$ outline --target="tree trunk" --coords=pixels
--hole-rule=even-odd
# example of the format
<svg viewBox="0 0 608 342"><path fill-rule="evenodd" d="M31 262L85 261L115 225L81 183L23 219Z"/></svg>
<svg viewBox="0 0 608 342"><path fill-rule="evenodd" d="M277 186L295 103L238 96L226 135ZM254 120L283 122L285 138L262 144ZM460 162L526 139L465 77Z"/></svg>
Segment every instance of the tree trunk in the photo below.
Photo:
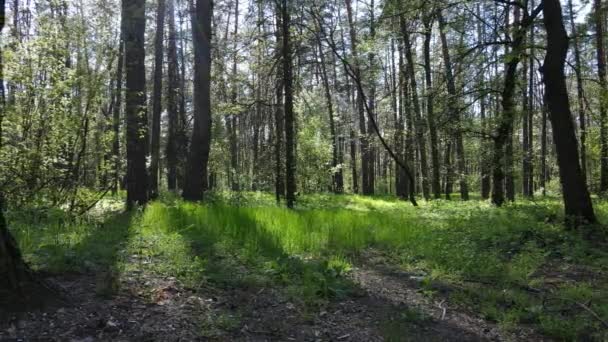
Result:
<svg viewBox="0 0 608 342"><path fill-rule="evenodd" d="M460 115L457 106L457 100L458 100L452 66L451 57L449 53L449 48L445 31L446 23L441 11L437 12L440 28L440 36L442 44L442 51L444 62L448 92L449 96L448 107L452 121L451 135L454 142L454 147L456 155L456 160L460 190L461 200L469 200L468 185L466 179L466 163L463 139L460 124Z"/></svg>
<svg viewBox="0 0 608 342"><path fill-rule="evenodd" d="M608 86L606 76L606 58L604 44L604 10L601 0L594 0L594 20L596 32L596 51L598 75L600 88L600 92L599 101L600 105L599 109L600 137L600 193L605 193L608 189L608 127L607 116Z"/></svg>
<svg viewBox="0 0 608 342"><path fill-rule="evenodd" d="M295 204L296 183L295 176L296 171L295 166L295 121L293 105L293 80L291 34L290 36L291 22L289 4L290 0L282 0L281 8L282 40L282 46L283 82L285 93L284 113L285 117L286 159L286 203L288 208L293 208Z"/></svg>
<svg viewBox="0 0 608 342"><path fill-rule="evenodd" d="M238 167L239 167L238 148L238 118L236 113L231 113L227 119L227 125L229 138L230 154L230 170L229 177L232 191L239 191L240 187ZM232 82L231 102L235 109L237 107L238 87L237 73L238 43L237 38L238 34L239 16L239 0L235 0L235 15L233 37L234 43L233 41Z"/></svg>
<svg viewBox="0 0 608 342"><path fill-rule="evenodd" d="M283 166L283 159L284 142L283 144L284 133L283 96L282 65L278 62L277 66L276 89L276 104L274 116L275 122L275 185L275 194L277 203L280 203L281 199L285 197L285 182ZM282 44L282 37L280 20L277 18L276 29L276 36L277 44L276 49L280 51Z"/></svg>
<svg viewBox="0 0 608 342"><path fill-rule="evenodd" d="M547 50L542 71L544 79L547 100L553 131L553 138L555 143L564 201L566 218L569 223L575 226L583 224L597 222L588 190L580 168L576 136L572 120L564 72L564 67L568 49L568 38L562 20L562 12L559 0L543 0L543 20L547 33Z"/></svg>
<svg viewBox="0 0 608 342"><path fill-rule="evenodd" d="M131 208L135 205L145 205L148 200L148 177L146 168L147 122L145 86L146 82L145 71L145 43L144 38L146 18L145 13L145 0L123 0L122 4L124 28L126 71L126 110L127 132L127 207Z"/></svg>
<svg viewBox="0 0 608 342"><path fill-rule="evenodd" d="M325 58L321 39L317 37L318 46L319 50L321 74L325 95L328 114L330 132L330 136L332 144L332 191L336 193L343 193L343 174L341 165L338 165L338 139L337 141L333 104L329 82L325 62Z"/></svg>
<svg viewBox="0 0 608 342"><path fill-rule="evenodd" d="M186 170L185 183L182 195L185 200L198 201L203 199L204 192L208 187L208 164L211 141L211 129L212 125L210 96L211 66L211 42L212 0L196 0L196 7L192 12L192 24L194 51L194 121L189 153Z"/></svg>
<svg viewBox="0 0 608 342"><path fill-rule="evenodd" d="M178 151L177 147L179 130L179 121L178 104L177 100L179 89L179 76L177 70L178 61L177 52L177 39L175 23L175 0L168 0L167 10L168 26L168 44L167 48L168 70L167 104L168 120L168 133L166 149L167 175L167 184L170 191L177 191L177 173Z"/></svg>
<svg viewBox="0 0 608 342"><path fill-rule="evenodd" d="M408 65L407 68L407 75L409 79L411 89L411 98L412 98L416 140L418 148L418 153L420 157L420 165L422 180L422 187L423 197L427 200L431 199L430 198L428 179L428 168L425 136L426 126L425 122L422 118L422 113L418 95L418 87L415 72L415 63L408 28L407 30L405 19L401 17L401 32L404 41L405 57Z"/></svg>
<svg viewBox="0 0 608 342"><path fill-rule="evenodd" d="M367 194L372 196L375 192L375 184L376 162L377 157L374 144L373 143L373 134L374 130L372 121L367 119L367 128L366 128L368 147L368 153L367 160L368 158L367 185L368 189ZM372 49L368 55L370 77L368 82L370 90L368 98L368 106L371 111L371 116L372 114L377 121L376 102L376 67L375 62L376 56ZM371 0L370 5L370 28L369 39L373 42L376 36L376 25L374 16L375 14L374 0Z"/></svg>
<svg viewBox="0 0 608 342"><path fill-rule="evenodd" d="M432 37L433 14L425 14L425 17L423 21L424 27L424 59L426 87L427 113L427 119L430 136L431 151L432 173L432 177L431 184L435 200L441 198L440 169L437 132L435 126L434 101L432 79L432 71L430 46Z"/></svg>
<svg viewBox="0 0 608 342"><path fill-rule="evenodd" d="M363 100L358 92L356 92L357 110L359 121L359 135L361 155L361 167L362 189L362 194L367 195L372 193L369 183L369 163L371 162L369 156L369 142L367 138L367 133L364 108ZM358 44L357 33L354 20L352 6L352 0L345 0L348 20L351 43L351 52L353 59L353 67L356 79L361 79L361 73L359 64L358 49Z"/></svg>
<svg viewBox="0 0 608 342"><path fill-rule="evenodd" d="M150 175L150 180L149 189L151 198L158 198L159 186L160 141L162 100L163 62L163 54L165 11L165 0L158 0L157 16L156 21L155 50L154 82L153 99L152 131L151 138L151 152Z"/></svg>

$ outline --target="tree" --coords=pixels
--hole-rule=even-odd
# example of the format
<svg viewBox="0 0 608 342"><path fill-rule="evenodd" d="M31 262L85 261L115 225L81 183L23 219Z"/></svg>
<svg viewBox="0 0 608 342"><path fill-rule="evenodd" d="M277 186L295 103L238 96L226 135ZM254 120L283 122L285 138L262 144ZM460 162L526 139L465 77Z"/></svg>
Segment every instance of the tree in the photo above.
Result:
<svg viewBox="0 0 608 342"><path fill-rule="evenodd" d="M151 144L150 182L149 186L150 196L155 199L158 196L159 188L159 174L160 152L161 115L162 109L163 72L163 58L165 14L166 7L165 0L158 0L157 16L156 21L156 33L154 42L155 50L154 79L153 106Z"/></svg>
<svg viewBox="0 0 608 342"><path fill-rule="evenodd" d="M553 129L553 137L556 149L566 217L567 221L576 226L587 223L595 223L596 219L588 190L579 163L578 146L572 120L568 95L564 73L564 67L568 49L568 37L563 24L561 6L559 0L543 0L543 21L547 34L547 49L542 70L548 108Z"/></svg>
<svg viewBox="0 0 608 342"><path fill-rule="evenodd" d="M167 101L168 123L168 133L166 149L167 169L167 183L169 191L175 191L177 187L178 148L179 122L178 99L180 84L179 75L177 69L178 62L177 49L177 37L175 23L175 0L168 0L167 7L168 31L168 44L167 49L168 69L167 73L168 79L168 84L166 96Z"/></svg>
<svg viewBox="0 0 608 342"><path fill-rule="evenodd" d="M182 195L185 200L196 201L203 199L204 191L208 189L208 164L211 141L211 125L212 127L210 88L211 74L211 42L212 0L196 0L196 6L192 11L192 26L194 50L194 122L186 170L184 189Z"/></svg>
<svg viewBox="0 0 608 342"><path fill-rule="evenodd" d="M145 44L144 37L146 21L145 10L145 0L122 0L122 7L123 25L125 42L126 78L126 100L127 158L127 207L131 208L135 205L145 205L148 200L148 174L146 168L147 136L148 136L145 86L146 82L145 69Z"/></svg>
<svg viewBox="0 0 608 342"><path fill-rule="evenodd" d="M608 88L608 84L606 72L606 52L604 46L605 33L604 24L605 18L601 0L594 0L593 5L593 13L595 28L597 66L600 89L599 103L600 145L600 187L599 189L601 193L608 191L608 119L607 114Z"/></svg>
<svg viewBox="0 0 608 342"><path fill-rule="evenodd" d="M281 20L282 46L281 54L282 62L283 79L284 93L284 108L286 148L286 157L285 161L286 169L286 201L288 208L293 208L295 203L296 184L295 175L296 171L295 164L295 121L293 105L293 80L291 36L291 21L289 5L289 0L282 0L280 8Z"/></svg>
<svg viewBox="0 0 608 342"><path fill-rule="evenodd" d="M468 185L466 179L466 163L463 139L462 134L462 130L460 126L460 115L457 106L457 96L453 70L452 69L452 63L446 36L446 23L441 11L437 11L440 29L440 34L442 45L442 51L445 69L446 80L449 97L448 106L453 125L451 134L455 148L456 155L461 198L463 200L469 200Z"/></svg>

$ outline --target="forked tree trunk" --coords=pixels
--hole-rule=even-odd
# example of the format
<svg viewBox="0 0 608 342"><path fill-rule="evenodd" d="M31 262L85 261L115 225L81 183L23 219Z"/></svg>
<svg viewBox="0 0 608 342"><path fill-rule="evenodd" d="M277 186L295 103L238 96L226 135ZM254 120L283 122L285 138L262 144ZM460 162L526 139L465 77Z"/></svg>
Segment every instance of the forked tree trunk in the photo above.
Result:
<svg viewBox="0 0 608 342"><path fill-rule="evenodd" d="M562 20L562 12L559 0L544 0L543 12L544 16L543 20L547 33L547 50L542 71L553 134L556 149L564 202L566 219L571 224L575 226L587 223L595 223L596 219L589 193L582 174L579 162L578 146L572 119L564 72L564 67L568 49L568 38Z"/></svg>

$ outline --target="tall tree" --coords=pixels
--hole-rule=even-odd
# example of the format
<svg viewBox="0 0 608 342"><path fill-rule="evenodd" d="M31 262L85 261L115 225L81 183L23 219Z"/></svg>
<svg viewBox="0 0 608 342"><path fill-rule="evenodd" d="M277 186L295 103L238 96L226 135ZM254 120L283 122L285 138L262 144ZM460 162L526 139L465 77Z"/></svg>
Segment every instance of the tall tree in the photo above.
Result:
<svg viewBox="0 0 608 342"><path fill-rule="evenodd" d="M457 104L458 97L457 96L453 69L446 33L446 22L440 9L437 13L440 29L439 31L442 44L442 51L445 69L446 81L449 96L448 107L453 125L451 135L454 142L460 190L461 200L469 200L468 186L466 178L466 162L462 131L460 114Z"/></svg>
<svg viewBox="0 0 608 342"><path fill-rule="evenodd" d="M605 13L601 0L594 0L593 5L594 12L593 17L595 26L596 50L597 66L600 89L599 103L600 125L600 187L599 189L601 193L608 191L608 119L607 115L608 105L608 85L606 77L606 53L604 45L605 43L605 30L604 26L605 22Z"/></svg>
<svg viewBox="0 0 608 342"><path fill-rule="evenodd" d="M363 194L367 195L373 192L370 188L369 179L369 165L370 161L369 150L369 142L367 138L367 131L365 117L365 110L363 101L361 95L356 92L356 108L358 116L361 157L361 176L362 180L361 189ZM351 47L351 52L353 59L353 67L356 78L361 79L361 72L359 58L357 30L352 5L352 0L345 0L347 15L349 32Z"/></svg>
<svg viewBox="0 0 608 342"><path fill-rule="evenodd" d="M290 0L281 0L281 18L282 48L281 53L283 70L283 83L285 95L284 106L286 149L286 203L289 208L293 208L295 204L296 183L295 148L295 122L293 98L293 74L292 51L291 33Z"/></svg>
<svg viewBox="0 0 608 342"><path fill-rule="evenodd" d="M185 182L182 195L185 200L196 201L203 199L204 191L208 189L208 164L211 141L211 125L212 127L210 88L211 74L211 44L212 0L196 0L196 7L192 9L192 27L194 51L194 122L186 170Z"/></svg>
<svg viewBox="0 0 608 342"><path fill-rule="evenodd" d="M583 82L583 78L580 47L578 34L576 26L572 0L568 0L568 7L569 17L571 32L571 36L573 48L575 65L574 66L574 70L576 78L577 90L577 103L579 127L580 146L581 170L586 181L587 173L586 131L586 119Z"/></svg>
<svg viewBox="0 0 608 342"><path fill-rule="evenodd" d="M154 77L153 106L151 144L150 182L149 188L151 198L157 198L159 190L159 175L160 153L161 114L162 110L163 71L164 41L165 11L166 11L165 0L158 0L157 16L156 20L155 51Z"/></svg>
<svg viewBox="0 0 608 342"><path fill-rule="evenodd" d="M543 0L543 20L547 35L547 49L542 70L553 133L553 137L556 149L566 217L571 224L578 225L585 223L594 223L596 220L590 196L579 164L578 147L570 109L568 95L564 73L564 67L568 49L568 37L563 24L561 6L559 0Z"/></svg>
<svg viewBox="0 0 608 342"><path fill-rule="evenodd" d="M167 7L168 31L168 43L167 50L168 68L167 72L168 80L168 84L166 97L167 101L168 123L168 133L166 149L167 171L167 183L169 191L175 191L177 188L177 176L178 148L177 148L179 129L178 97L179 87L179 75L177 69L178 62L177 49L177 36L175 22L175 0L168 0Z"/></svg>
<svg viewBox="0 0 608 342"><path fill-rule="evenodd" d="M237 191L240 189L238 167L239 167L238 150L238 117L236 113L231 113L226 120L227 120L226 124L228 129L228 134L230 149L230 170L229 177L232 191ZM232 90L230 99L234 108L237 108L238 86L237 74L238 56L238 39L239 17L239 0L234 0L235 8L234 19L233 42L232 71Z"/></svg>
<svg viewBox="0 0 608 342"><path fill-rule="evenodd" d="M418 97L418 85L415 70L416 63L415 63L412 44L410 38L410 33L404 16L402 14L401 19L401 31L407 64L406 72L410 87L411 96L413 105L414 126L416 141L420 163L420 170L422 178L422 191L424 197L427 201L430 197L428 178L428 166L425 136L426 128L426 123L422 116L422 111L419 98Z"/></svg>
<svg viewBox="0 0 608 342"><path fill-rule="evenodd" d="M135 204L144 205L148 200L148 177L146 168L147 122L146 99L145 86L146 82L145 71L145 42L144 38L146 21L145 10L145 0L122 0L122 7L123 25L125 42L126 78L126 104L127 148L127 207L132 208Z"/></svg>
<svg viewBox="0 0 608 342"><path fill-rule="evenodd" d="M427 120L430 136L431 152L432 174L431 185L435 199L439 199L441 196L440 173L438 142L437 130L435 124L436 120L434 110L434 102L435 100L433 92L431 54L432 26L433 28L434 15L433 11L429 11L429 13L425 13L423 18L424 32L424 45L423 50L426 87L426 100Z"/></svg>

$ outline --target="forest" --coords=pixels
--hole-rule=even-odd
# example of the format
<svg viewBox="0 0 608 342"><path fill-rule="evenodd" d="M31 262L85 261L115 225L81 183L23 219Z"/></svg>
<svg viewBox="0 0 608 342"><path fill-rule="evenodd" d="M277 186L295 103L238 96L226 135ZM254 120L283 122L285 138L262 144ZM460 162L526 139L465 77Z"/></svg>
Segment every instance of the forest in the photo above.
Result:
<svg viewBox="0 0 608 342"><path fill-rule="evenodd" d="M608 341L608 149L607 2L602 0L0 0L0 341Z"/></svg>

